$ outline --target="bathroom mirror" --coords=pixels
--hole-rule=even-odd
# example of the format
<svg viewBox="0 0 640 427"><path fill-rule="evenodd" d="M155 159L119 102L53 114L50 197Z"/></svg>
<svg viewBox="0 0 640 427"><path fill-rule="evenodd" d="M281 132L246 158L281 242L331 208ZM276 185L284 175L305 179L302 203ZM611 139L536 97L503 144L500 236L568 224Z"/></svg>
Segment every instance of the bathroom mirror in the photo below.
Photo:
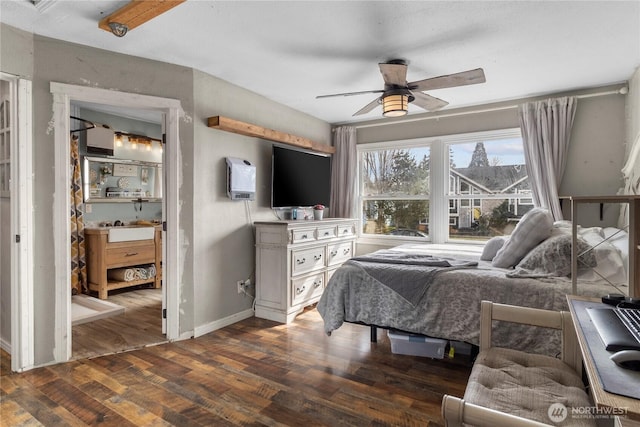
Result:
<svg viewBox="0 0 640 427"><path fill-rule="evenodd" d="M83 189L85 203L96 203L129 202L136 200L140 200L148 202L158 202L162 200L162 165L158 163L133 160L85 156L83 164Z"/></svg>

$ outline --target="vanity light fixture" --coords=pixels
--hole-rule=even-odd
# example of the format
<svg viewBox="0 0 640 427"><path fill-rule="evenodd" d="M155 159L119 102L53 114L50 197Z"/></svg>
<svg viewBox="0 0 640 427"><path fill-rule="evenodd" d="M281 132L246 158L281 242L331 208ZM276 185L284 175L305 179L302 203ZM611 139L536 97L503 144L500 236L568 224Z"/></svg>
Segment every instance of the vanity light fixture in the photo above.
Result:
<svg viewBox="0 0 640 427"><path fill-rule="evenodd" d="M185 0L134 0L116 11L100 20L98 26L102 29L111 32L118 37L122 37L128 32L161 14L184 2Z"/></svg>
<svg viewBox="0 0 640 427"><path fill-rule="evenodd" d="M152 151L154 142L157 142L162 150L162 141L159 139L137 134L132 134L125 132L121 131L117 131L115 134L115 147L124 147L124 137L126 137L129 143L129 147L134 150L138 149L139 144L145 145L146 151Z"/></svg>

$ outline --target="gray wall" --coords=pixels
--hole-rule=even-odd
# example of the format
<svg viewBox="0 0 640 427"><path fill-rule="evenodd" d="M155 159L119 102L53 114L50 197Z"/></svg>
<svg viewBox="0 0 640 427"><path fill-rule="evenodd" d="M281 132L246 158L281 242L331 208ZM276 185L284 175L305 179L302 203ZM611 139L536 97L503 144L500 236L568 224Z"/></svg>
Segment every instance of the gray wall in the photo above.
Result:
<svg viewBox="0 0 640 427"><path fill-rule="evenodd" d="M38 237L38 243L35 247L34 297L35 327L35 364L41 364L53 361L54 290L51 281L54 276L53 210L54 200L54 133L49 131L53 98L50 92L50 82L56 82L101 88L179 99L186 112L193 111L192 73L190 69L127 56L42 37L34 36L34 75L33 79L34 135L33 147L34 157L34 199L35 225L34 235ZM192 127L185 123L180 123L180 140L185 147L191 145L193 138ZM181 324L190 326L193 309L186 300L181 306ZM188 295L192 293L191 271L182 270L182 292ZM181 218L179 227L182 233L188 236L192 234L193 226L190 218ZM186 192L190 190L190 183L185 182Z"/></svg>
<svg viewBox="0 0 640 427"><path fill-rule="evenodd" d="M305 137L321 143L330 144L331 128L329 124L296 111L241 88L232 86L221 80L196 71L194 75L195 110L194 121L193 167L185 170L193 171L194 199L193 221L197 226L197 232L189 256L197 267L194 271L195 300L203 303L196 305L195 322L197 326L206 325L251 307L251 299L237 293L236 281L250 277L254 282L255 247L252 221L277 220L270 206L271 142L208 128L206 118L219 115ZM250 161L257 169L256 200L252 202L232 201L226 196L226 157L236 157Z"/></svg>

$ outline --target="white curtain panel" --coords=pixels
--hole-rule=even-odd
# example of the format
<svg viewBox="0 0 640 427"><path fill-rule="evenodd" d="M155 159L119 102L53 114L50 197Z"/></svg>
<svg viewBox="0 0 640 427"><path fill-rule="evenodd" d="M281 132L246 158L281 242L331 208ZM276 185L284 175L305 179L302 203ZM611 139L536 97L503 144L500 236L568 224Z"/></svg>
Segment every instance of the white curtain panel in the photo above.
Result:
<svg viewBox="0 0 640 427"><path fill-rule="evenodd" d="M572 127L575 115L576 97L564 97L528 103L520 106L519 113L526 165L532 189L534 206L549 209L555 220L563 219L558 195L558 191L565 169Z"/></svg>
<svg viewBox="0 0 640 427"><path fill-rule="evenodd" d="M634 141L625 164L621 171L623 176L624 183L624 187L620 192L626 195L640 195L640 134L638 134ZM624 202L621 206L618 224L619 228L625 228L629 223L628 215L629 205Z"/></svg>
<svg viewBox="0 0 640 427"><path fill-rule="evenodd" d="M332 159L331 193L329 212L331 217L340 218L354 218L356 211L355 207L356 197L357 168L356 131L355 127L345 126L334 128L334 147L337 149Z"/></svg>

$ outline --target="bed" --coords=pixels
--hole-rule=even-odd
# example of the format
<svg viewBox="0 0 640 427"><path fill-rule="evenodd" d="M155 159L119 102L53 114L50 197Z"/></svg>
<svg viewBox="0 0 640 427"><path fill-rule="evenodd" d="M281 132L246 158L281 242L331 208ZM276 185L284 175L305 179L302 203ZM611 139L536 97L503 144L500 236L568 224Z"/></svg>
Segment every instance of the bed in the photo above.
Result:
<svg viewBox="0 0 640 427"><path fill-rule="evenodd" d="M566 295L571 293L571 224L565 221L555 223L546 216L540 225L543 214L525 215L510 236L490 239L484 246L419 244L407 244L353 258L338 268L331 278L317 306L324 321L325 332L329 335L345 322L356 323L478 345L480 325L480 301L485 300L508 304L555 310L568 310ZM610 293L628 293L624 263L626 239L625 232L614 228L579 228L579 263L578 290L581 295L598 297ZM497 328L493 338L496 345L549 355L558 348L560 338L557 333L520 325L505 324ZM428 264L430 259L451 261L439 269ZM413 283L419 290L406 291Z"/></svg>

